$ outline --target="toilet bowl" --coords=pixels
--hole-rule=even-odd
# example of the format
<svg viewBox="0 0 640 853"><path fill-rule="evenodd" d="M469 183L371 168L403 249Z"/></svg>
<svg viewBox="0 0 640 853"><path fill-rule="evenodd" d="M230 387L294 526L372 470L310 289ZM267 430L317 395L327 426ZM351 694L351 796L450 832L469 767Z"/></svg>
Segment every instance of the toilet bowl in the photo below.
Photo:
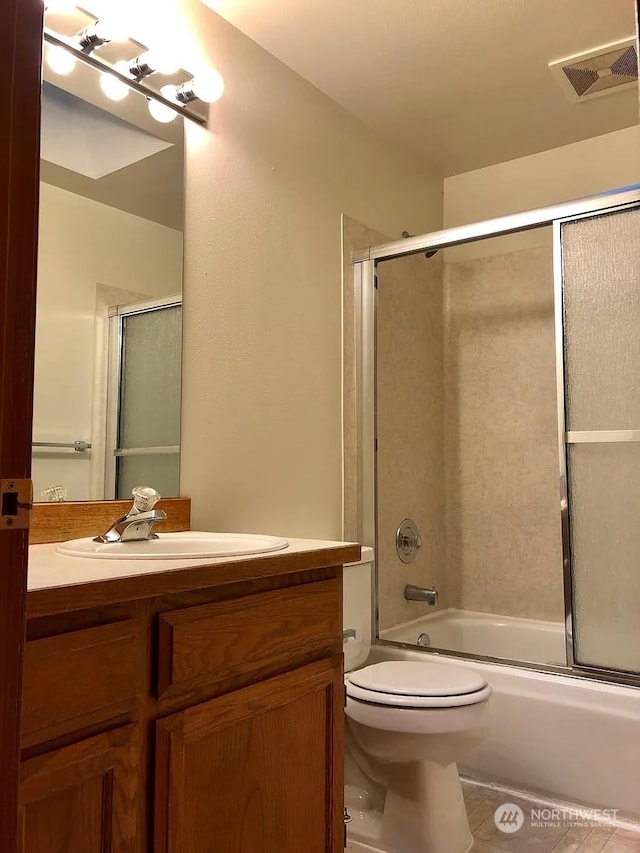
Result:
<svg viewBox="0 0 640 853"><path fill-rule="evenodd" d="M364 548L362 562L345 567L344 624L350 639L345 643L347 744L345 779L347 790L347 806L355 810L352 835L384 850L396 853L465 853L473 846L456 763L481 742L491 688L476 670L426 658L424 662L388 661L362 667L370 648L370 613L364 614L363 602L370 601L373 550Z"/></svg>

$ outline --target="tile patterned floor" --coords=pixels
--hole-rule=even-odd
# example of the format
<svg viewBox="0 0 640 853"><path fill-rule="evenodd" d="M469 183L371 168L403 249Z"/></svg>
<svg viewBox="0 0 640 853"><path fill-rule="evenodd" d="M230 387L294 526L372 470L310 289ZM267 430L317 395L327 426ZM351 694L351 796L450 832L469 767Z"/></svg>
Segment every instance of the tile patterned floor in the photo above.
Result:
<svg viewBox="0 0 640 853"><path fill-rule="evenodd" d="M567 820L549 821L549 826L537 826L530 819L531 809L536 807L536 802L529 799L525 800L504 792L465 783L463 787L471 831L475 840L473 851L479 853L505 853L509 851L516 853L623 853L640 852L640 828L635 831L603 825L574 825L588 822ZM506 801L521 806L525 816L525 823L516 833L508 834L499 830L494 821L495 809Z"/></svg>
<svg viewBox="0 0 640 853"><path fill-rule="evenodd" d="M472 853L556 853L640 853L640 827L636 830L626 829L603 825L573 825L568 821L549 822L555 825L543 826L533 825L530 818L531 809L536 807L536 802L529 799L525 800L502 791L463 782L463 787L470 827L475 839ZM525 816L525 824L516 832L508 834L499 830L494 821L495 809L507 802L521 806ZM345 849L351 853L377 853L376 849L351 841ZM421 851L403 851L403 853L421 853ZM543 808L548 803L539 803Z"/></svg>

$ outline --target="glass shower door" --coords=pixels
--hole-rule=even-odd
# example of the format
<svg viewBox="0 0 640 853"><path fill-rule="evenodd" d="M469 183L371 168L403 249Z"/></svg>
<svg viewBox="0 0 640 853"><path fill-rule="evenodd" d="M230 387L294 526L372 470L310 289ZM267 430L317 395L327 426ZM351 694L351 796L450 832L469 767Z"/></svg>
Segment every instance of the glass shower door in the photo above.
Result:
<svg viewBox="0 0 640 853"><path fill-rule="evenodd" d="M640 208L627 209L561 223L561 237L567 480L569 512L574 664L580 668L640 674Z"/></svg>
<svg viewBox="0 0 640 853"><path fill-rule="evenodd" d="M135 485L151 485L165 497L178 497L179 488L182 311L179 297L119 308L112 318L112 404L110 413L112 449L107 466L107 486L117 500L129 498Z"/></svg>

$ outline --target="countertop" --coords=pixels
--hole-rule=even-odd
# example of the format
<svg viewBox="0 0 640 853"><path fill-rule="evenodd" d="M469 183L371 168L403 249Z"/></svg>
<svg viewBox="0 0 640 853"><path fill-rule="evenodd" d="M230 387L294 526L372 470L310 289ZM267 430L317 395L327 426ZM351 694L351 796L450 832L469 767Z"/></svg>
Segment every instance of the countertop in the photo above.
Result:
<svg viewBox="0 0 640 853"><path fill-rule="evenodd" d="M356 561L360 556L360 545L353 543L304 539L289 539L289 545L283 550L248 556L170 560L110 560L63 556L56 553L57 543L32 545L29 549L27 617L31 618L76 609L83 609L164 594L328 567Z"/></svg>

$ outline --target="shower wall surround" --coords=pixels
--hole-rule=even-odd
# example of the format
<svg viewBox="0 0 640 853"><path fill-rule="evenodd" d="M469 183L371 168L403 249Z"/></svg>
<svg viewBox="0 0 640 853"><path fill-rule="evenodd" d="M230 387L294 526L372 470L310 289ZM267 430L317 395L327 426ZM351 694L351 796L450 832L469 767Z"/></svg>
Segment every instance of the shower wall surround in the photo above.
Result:
<svg viewBox="0 0 640 853"><path fill-rule="evenodd" d="M378 492L378 560L380 627L384 628L418 617L425 612L425 604L404 601L403 590L407 583L435 587L440 591L439 607L453 606L446 593L445 532L445 470L443 448L444 407L442 254L430 259L421 255L398 259L381 264L378 269L377 382ZM419 527L423 543L413 562L404 565L398 558L395 547L395 531L405 516L414 519Z"/></svg>
<svg viewBox="0 0 640 853"><path fill-rule="evenodd" d="M548 228L549 248L531 249L444 265L445 311L445 423L447 562L447 598L463 609L561 622L564 616L562 560L559 506L553 280L551 232Z"/></svg>

